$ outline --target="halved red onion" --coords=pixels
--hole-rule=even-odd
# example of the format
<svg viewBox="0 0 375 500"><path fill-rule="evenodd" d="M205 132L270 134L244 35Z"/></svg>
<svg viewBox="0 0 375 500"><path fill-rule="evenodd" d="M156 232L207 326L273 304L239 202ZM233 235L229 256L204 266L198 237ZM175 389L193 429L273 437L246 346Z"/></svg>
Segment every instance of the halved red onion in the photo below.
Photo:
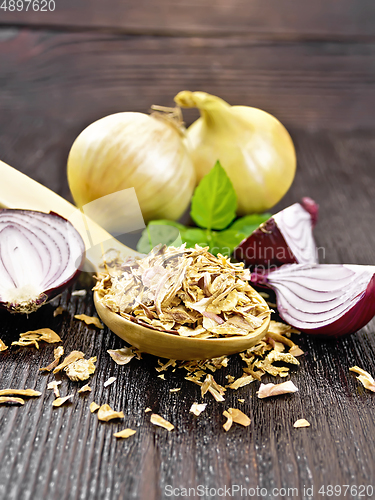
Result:
<svg viewBox="0 0 375 500"><path fill-rule="evenodd" d="M252 282L268 286L276 292L278 312L283 319L292 326L303 332L323 336L337 337L355 332L367 324L375 315L375 266L347 265L311 265L291 264L283 266L278 269L267 274L252 273Z"/></svg>
<svg viewBox="0 0 375 500"><path fill-rule="evenodd" d="M36 310L48 300L56 296L78 277L85 253L84 243L80 235L70 222L55 213L45 213L26 210L2 209L0 213L0 306L14 312L28 313Z"/></svg>
<svg viewBox="0 0 375 500"><path fill-rule="evenodd" d="M295 263L305 264L306 263L317 263L317 252L312 230L317 221L318 213L318 205L311 199L306 197L302 199L301 203L296 203L290 206L276 214L264 223L257 229L234 250L234 256L237 260L244 261L247 265L258 266L262 266L267 269L274 266L280 266L284 264Z"/></svg>

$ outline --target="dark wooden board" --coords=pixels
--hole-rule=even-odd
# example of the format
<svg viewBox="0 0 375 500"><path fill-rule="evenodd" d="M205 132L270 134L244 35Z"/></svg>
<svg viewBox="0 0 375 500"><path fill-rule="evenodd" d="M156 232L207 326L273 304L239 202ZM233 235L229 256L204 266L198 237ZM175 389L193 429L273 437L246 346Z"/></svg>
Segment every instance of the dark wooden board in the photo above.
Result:
<svg viewBox="0 0 375 500"><path fill-rule="evenodd" d="M41 390L44 395L18 408L0 407L0 498L8 500L45 499L167 499L167 484L177 488L202 486L212 488L239 485L248 488L266 488L271 499L273 488L298 488L298 497L292 491L283 498L321 499L318 490L324 484L375 485L374 457L375 453L375 394L366 391L347 370L355 364L375 374L375 358L374 321L360 332L345 339L329 342L302 335L298 342L306 353L297 369L290 376L300 390L297 394L260 401L256 395L258 382L233 392L228 390L225 403L217 403L207 396L207 410L198 419L188 413L191 403L201 400L198 387L184 380L181 372L167 373L165 382L157 377L155 357L147 356L124 367L116 366L105 351L124 344L107 329L99 331L73 319L75 313L95 314L90 293L85 297L72 297L68 290L59 301L68 311L53 319L53 307L49 305L27 318L0 313L0 338L9 343L27 329L51 327L61 334L66 351L79 348L88 355L98 357L97 370L91 381L93 392L85 396L77 394L77 384L63 380L61 391L63 395L73 392L75 396L72 403L57 409L51 408L53 397L45 385L54 377L38 373L38 369L52 360L53 345L42 345L39 351L33 348L13 349L0 354L0 387L29 387ZM280 206L285 206L305 195L313 196L321 205L321 218L316 230L317 244L326 249L326 262L341 262L373 264L375 259L374 213L375 207L374 145L375 132L310 132L293 130L299 160L299 167L295 183ZM124 423L99 423L88 407L92 400L102 403L106 402L125 413ZM228 407L239 407L252 418L250 428L235 427L224 433L222 411ZM151 425L144 411L147 405L177 426L171 433ZM234 356L228 368L216 373L215 378L223 384L227 373L241 374L240 363ZM137 429L137 434L125 441L116 441L112 433L124 427ZM312 423L309 429L293 429L293 423L297 418L306 418ZM63 171L54 164L46 174L46 182L54 174L54 179L63 178ZM75 288L90 288L89 276L83 276ZM103 383L111 376L117 376L116 382L105 390ZM314 496L303 495L303 487L314 487ZM48 149L41 148L39 156L41 163ZM168 392L172 387L182 387L176 395ZM23 151L18 149L17 154L21 164ZM358 494L345 497L362 499ZM240 404L237 398L244 398L246 403ZM271 376L262 381L276 381Z"/></svg>
<svg viewBox="0 0 375 500"><path fill-rule="evenodd" d="M375 16L375 7L372 0L317 0L313 2L303 2L296 0L235 0L229 1L201 0L192 3L186 0L164 0L156 2L148 0L122 2L115 0L101 1L103 0L55 0L56 9L52 12L34 11L32 2L27 12L27 1L22 11L9 11L0 10L0 24L26 25L75 28L105 29L118 30L128 33L177 34L221 35L251 33L265 34L277 37L283 36L295 38L315 37L334 38L353 38L374 37L373 25ZM41 0L35 4L35 9L42 8L48 11L48 6Z"/></svg>
<svg viewBox="0 0 375 500"><path fill-rule="evenodd" d="M220 96L232 104L246 104L263 109L275 115L287 126L309 129L373 127L375 123L374 83L375 79L375 43L278 42L249 40L245 37L225 38L186 38L122 36L92 33L59 33L42 31L2 29L0 33L0 154L2 159L34 176L56 191L68 196L64 167L72 142L81 130L91 122L108 114L126 110L147 112L152 104L173 105L173 96L182 89L203 90ZM186 114L188 123L198 116L196 112Z"/></svg>

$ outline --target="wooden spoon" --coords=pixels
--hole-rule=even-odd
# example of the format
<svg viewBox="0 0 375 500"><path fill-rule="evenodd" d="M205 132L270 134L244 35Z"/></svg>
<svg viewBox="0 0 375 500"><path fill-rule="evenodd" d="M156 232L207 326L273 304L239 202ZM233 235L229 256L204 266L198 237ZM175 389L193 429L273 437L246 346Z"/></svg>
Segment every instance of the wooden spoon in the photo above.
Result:
<svg viewBox="0 0 375 500"><path fill-rule="evenodd" d="M0 206L7 208L34 210L44 212L55 212L69 220L81 234L86 246L86 258L97 272L104 252L110 249L118 250L123 256L135 256L139 254L114 238L100 226L84 215L80 210L52 191L13 168L0 161ZM141 351L165 358L190 360L211 358L240 352L254 345L263 338L268 330L270 319L265 320L261 327L245 336L213 339L194 339L159 331L136 324L112 312L102 304L98 295L94 292L94 301L99 317L115 334ZM264 304L263 298L259 297Z"/></svg>

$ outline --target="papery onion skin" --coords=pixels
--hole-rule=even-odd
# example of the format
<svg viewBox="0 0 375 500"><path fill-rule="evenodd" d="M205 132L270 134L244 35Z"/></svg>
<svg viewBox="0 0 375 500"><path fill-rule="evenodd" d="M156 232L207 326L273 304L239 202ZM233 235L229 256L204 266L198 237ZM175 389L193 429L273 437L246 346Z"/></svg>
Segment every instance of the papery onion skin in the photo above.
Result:
<svg viewBox="0 0 375 500"><path fill-rule="evenodd" d="M273 116L259 109L243 106L231 106L220 98L203 92L182 91L174 99L180 107L198 107L202 116L187 129L187 144L196 169L198 181L207 174L218 160L226 171L235 189L238 200L237 214L242 215L265 212L279 202L291 185L296 171L296 156L292 139L283 125Z"/></svg>
<svg viewBox="0 0 375 500"><path fill-rule="evenodd" d="M242 241L234 251L233 255L238 260L243 261L249 266L263 267L265 269L281 266L285 264L302 263L317 263L317 252L312 230L318 220L318 205L310 198L305 197L298 203L286 208L266 221L247 238Z"/></svg>
<svg viewBox="0 0 375 500"><path fill-rule="evenodd" d="M302 325L300 321L293 317L292 309L297 306L291 303L290 307L285 307L285 301L283 301L284 305L281 305L282 300L282 292L279 287L282 280L278 278L278 284L273 283L273 271L265 274L253 273L251 279L252 283L271 288L276 292L277 305L278 311L282 319L292 326L305 333L321 337L337 338L351 334L356 332L368 324L375 315L375 266L339 265L321 265L312 266L324 272L329 272L336 267L346 268L352 270L360 275L362 270L371 278L366 278L367 285L354 297L352 297L347 309L338 314L336 318L329 323L318 327L319 311L316 315L317 320L316 324L312 323ZM302 266L293 264L285 266L286 271L291 271L306 267L306 272L308 272L307 266ZM342 306L348 299L347 294L350 289L344 286L340 292L343 300ZM319 303L324 305L324 295L331 292L322 290L322 301ZM283 272L283 267L274 273ZM327 301L327 311L329 311L329 305L330 301ZM354 273L353 278L357 277Z"/></svg>
<svg viewBox="0 0 375 500"><path fill-rule="evenodd" d="M40 256L41 260L47 256L51 257L51 261L47 266L46 289L41 290L36 295L20 301L6 300L6 290L1 289L0 308L5 309L13 313L23 313L27 314L35 311L49 300L55 297L74 283L79 276L85 257L85 245L80 235L70 222L52 211L48 214L29 210L0 209L0 271L7 274L6 260L13 267L24 265L24 258L22 264L16 254L17 246L8 255L9 245L28 243L33 247L33 237L44 248L45 254ZM65 253L65 265L60 269L52 267L52 258L48 251L48 245L53 246L53 251L61 256ZM52 237L57 234L63 243L64 248ZM13 290L12 295L17 294L17 285ZM10 242L11 232L13 232L14 239ZM6 282L3 274L2 285ZM10 281L15 282L10 273ZM33 287L35 283L25 284ZM51 269L53 274L48 276ZM36 249L34 254L38 254ZM36 226L38 230L34 231ZM69 269L69 273L65 273Z"/></svg>
<svg viewBox="0 0 375 500"><path fill-rule="evenodd" d="M183 142L183 133L171 122L141 113L124 112L107 116L91 124L77 137L70 150L67 169L69 186L76 204L80 208L90 202L107 195L129 188L135 188L139 204L145 221L164 219L177 220L184 212L188 206L195 186L195 173L192 161Z"/></svg>

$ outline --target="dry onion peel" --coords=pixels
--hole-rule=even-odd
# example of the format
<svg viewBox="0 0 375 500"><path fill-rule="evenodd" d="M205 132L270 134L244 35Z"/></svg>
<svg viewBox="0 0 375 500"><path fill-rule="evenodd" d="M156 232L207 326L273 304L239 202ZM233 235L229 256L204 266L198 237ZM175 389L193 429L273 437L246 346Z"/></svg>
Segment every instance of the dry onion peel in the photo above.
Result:
<svg viewBox="0 0 375 500"><path fill-rule="evenodd" d="M16 397L4 396L0 396L0 404L5 404L14 403L24 405L25 401L21 398Z"/></svg>
<svg viewBox="0 0 375 500"><path fill-rule="evenodd" d="M356 366L349 368L350 369L348 370L358 374L357 380L359 380L365 388L373 392L375 392L375 381L373 377L366 371L362 369L357 366Z"/></svg>
<svg viewBox="0 0 375 500"><path fill-rule="evenodd" d="M293 427L298 428L310 427L310 423L305 419L298 419L295 423L294 421Z"/></svg>
<svg viewBox="0 0 375 500"><path fill-rule="evenodd" d="M40 391L36 391L31 389L2 389L4 390L0 390L0 396L14 396L33 397L37 397L41 396L42 393Z"/></svg>
<svg viewBox="0 0 375 500"><path fill-rule="evenodd" d="M0 246L1 250L0 269L0 306L12 312L27 313L35 311L48 300L56 296L72 283L79 276L79 269L83 262L85 253L85 248L82 238L70 222L54 213L49 214L27 210L13 210L2 209L0 213Z"/></svg>
<svg viewBox="0 0 375 500"><path fill-rule="evenodd" d="M278 384L269 383L265 384L261 383L258 393L258 398L262 399L268 397L277 396L285 394L294 393L298 391L298 389L293 382L289 380L289 381Z"/></svg>
<svg viewBox="0 0 375 500"><path fill-rule="evenodd" d="M136 430L130 429L131 428L127 428L123 430L115 433L112 435L117 438L121 438L125 439L128 438L136 433Z"/></svg>
<svg viewBox="0 0 375 500"><path fill-rule="evenodd" d="M0 352L3 351L7 350L9 348L0 338Z"/></svg>
<svg viewBox="0 0 375 500"><path fill-rule="evenodd" d="M203 92L182 91L175 97L175 101L179 106L188 108L197 107L202 116L190 126L187 132L187 144L196 169L198 181L211 169L217 160L222 164L232 182L238 197L238 213L242 215L252 213L264 212L276 204L288 190L294 178L296 166L296 156L292 140L283 125L274 117L259 109L243 106L231 106L220 98Z"/></svg>
<svg viewBox="0 0 375 500"><path fill-rule="evenodd" d="M74 395L72 394L64 397L60 397L54 400L52 404L52 406L56 407L60 407L61 406L71 399L72 399Z"/></svg>
<svg viewBox="0 0 375 500"><path fill-rule="evenodd" d="M118 412L113 410L112 409L108 404L101 405L98 411L98 420L104 421L108 421L114 419L122 419L124 418L124 414L122 411Z"/></svg>
<svg viewBox="0 0 375 500"><path fill-rule="evenodd" d="M174 429L174 425L169 422L159 415L157 414L152 414L150 418L151 423L155 424L154 425L162 427L169 431L169 432L173 430Z"/></svg>

